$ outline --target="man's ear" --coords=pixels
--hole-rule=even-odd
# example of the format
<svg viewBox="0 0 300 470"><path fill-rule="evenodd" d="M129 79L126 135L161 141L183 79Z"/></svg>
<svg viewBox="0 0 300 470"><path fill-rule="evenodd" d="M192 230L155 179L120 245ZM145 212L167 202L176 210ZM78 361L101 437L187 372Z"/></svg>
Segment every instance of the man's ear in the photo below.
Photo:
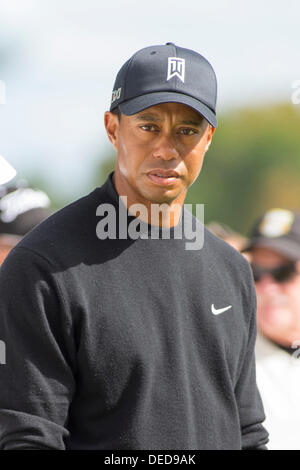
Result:
<svg viewBox="0 0 300 470"><path fill-rule="evenodd" d="M104 115L104 123L108 137L110 141L113 145L116 150L117 150L118 146L118 138L119 120L117 115L112 113L112 112L107 111Z"/></svg>
<svg viewBox="0 0 300 470"><path fill-rule="evenodd" d="M214 132L215 132L216 128L215 128L209 124L207 132L207 136L206 137L207 141L205 149L206 152L208 150L211 143Z"/></svg>
<svg viewBox="0 0 300 470"><path fill-rule="evenodd" d="M300 274L300 261L299 259L296 263L296 269L299 274Z"/></svg>

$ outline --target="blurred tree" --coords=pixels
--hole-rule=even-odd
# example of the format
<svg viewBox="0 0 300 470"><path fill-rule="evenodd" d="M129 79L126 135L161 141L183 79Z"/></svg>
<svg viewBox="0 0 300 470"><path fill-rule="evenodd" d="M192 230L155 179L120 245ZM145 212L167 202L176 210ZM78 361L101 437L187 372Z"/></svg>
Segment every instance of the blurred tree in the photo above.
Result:
<svg viewBox="0 0 300 470"><path fill-rule="evenodd" d="M285 104L280 104L257 109L244 109L224 115L219 118L219 126L216 132L210 149L206 155L203 167L199 177L190 189L185 202L190 203L205 203L205 221L218 220L231 226L242 233L246 233L259 213L269 208L278 206L300 208L300 110L295 105Z"/></svg>

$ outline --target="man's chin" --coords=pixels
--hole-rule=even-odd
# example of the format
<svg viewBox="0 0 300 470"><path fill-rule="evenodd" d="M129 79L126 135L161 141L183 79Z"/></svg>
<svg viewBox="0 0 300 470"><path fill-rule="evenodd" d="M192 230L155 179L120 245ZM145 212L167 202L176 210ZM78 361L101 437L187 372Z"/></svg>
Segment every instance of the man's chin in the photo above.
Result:
<svg viewBox="0 0 300 470"><path fill-rule="evenodd" d="M143 197L148 201L151 203L156 204L161 204L165 203L170 204L178 198L181 192L175 190L170 188L157 187L152 190L143 191Z"/></svg>

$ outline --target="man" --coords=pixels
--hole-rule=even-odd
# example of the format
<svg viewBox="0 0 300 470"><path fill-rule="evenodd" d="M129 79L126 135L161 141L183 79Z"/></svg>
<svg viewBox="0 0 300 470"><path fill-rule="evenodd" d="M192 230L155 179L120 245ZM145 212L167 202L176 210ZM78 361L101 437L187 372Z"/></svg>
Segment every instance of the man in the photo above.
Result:
<svg viewBox="0 0 300 470"><path fill-rule="evenodd" d="M7 183L9 181L14 178L16 174L16 170L1 156L0 157L0 185Z"/></svg>
<svg viewBox="0 0 300 470"><path fill-rule="evenodd" d="M26 234L38 224L54 212L50 207L50 201L46 193L35 188L30 188L24 180L20 180L13 185L9 184L0 186L0 266L10 251L22 238Z"/></svg>
<svg viewBox="0 0 300 470"><path fill-rule="evenodd" d="M247 248L252 258L252 265L256 287L258 306L257 315L259 332L257 338L255 351L257 363L257 381L264 405L266 414L266 425L270 435L269 449L300 449L300 420L299 401L300 379L300 229L300 212L283 209L271 209L261 215L254 225L252 231L250 244Z"/></svg>
<svg viewBox="0 0 300 470"><path fill-rule="evenodd" d="M189 219L201 234L204 226L183 207L186 192L197 178L216 126L216 77L210 63L198 53L168 43L142 49L124 64L116 78L110 111L105 113L105 124L108 136L117 152L116 167L102 186L58 212L31 232L8 256L0 273L1 334L7 345L7 363L0 368L2 386L0 393L0 446L4 449L38 448L57 449L266 449L268 434L262 424L265 417L255 378L254 346L256 337L255 290L249 265L238 252L206 230L202 250L187 246L191 230L179 237L179 227ZM152 214L157 204L165 204L166 211Z"/></svg>

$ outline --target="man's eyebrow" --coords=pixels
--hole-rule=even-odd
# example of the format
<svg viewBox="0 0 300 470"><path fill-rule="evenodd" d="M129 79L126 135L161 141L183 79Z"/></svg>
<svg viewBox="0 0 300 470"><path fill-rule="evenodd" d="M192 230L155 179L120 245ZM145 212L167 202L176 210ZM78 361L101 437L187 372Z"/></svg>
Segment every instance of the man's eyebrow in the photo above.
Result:
<svg viewBox="0 0 300 470"><path fill-rule="evenodd" d="M142 113L144 114L139 114L135 116L136 121L137 120L144 121L161 122L163 120L156 115L149 113Z"/></svg>
<svg viewBox="0 0 300 470"><path fill-rule="evenodd" d="M184 120L180 121L180 124L189 125L191 125L197 127L201 127L203 123L203 118L199 120Z"/></svg>
<svg viewBox="0 0 300 470"><path fill-rule="evenodd" d="M161 122L163 121L160 117L154 114L150 113L142 113L144 114L139 114L135 116L135 119L140 121L144 121ZM191 125L197 127L201 127L203 123L203 118L198 119L200 120L185 119L180 121L179 124L187 125Z"/></svg>

